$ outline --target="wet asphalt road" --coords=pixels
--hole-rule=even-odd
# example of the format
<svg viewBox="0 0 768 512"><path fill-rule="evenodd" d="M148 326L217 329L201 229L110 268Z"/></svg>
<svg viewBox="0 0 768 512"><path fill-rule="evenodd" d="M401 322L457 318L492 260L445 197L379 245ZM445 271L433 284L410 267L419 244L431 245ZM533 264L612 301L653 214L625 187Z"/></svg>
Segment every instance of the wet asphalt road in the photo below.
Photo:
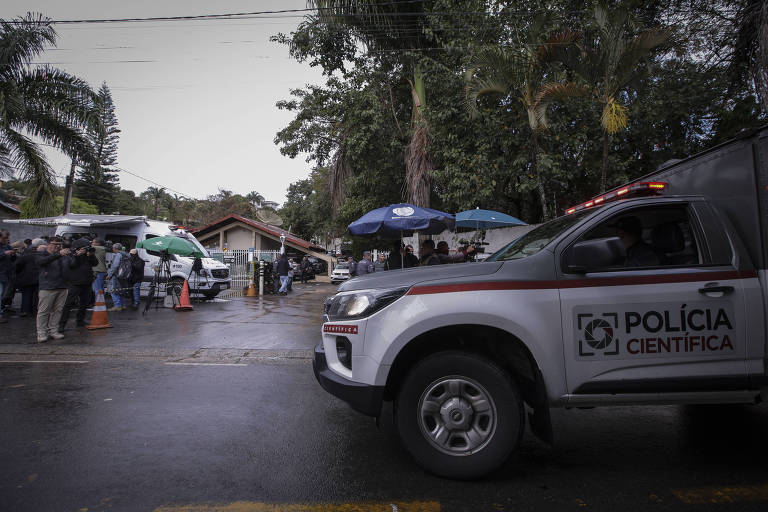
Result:
<svg viewBox="0 0 768 512"><path fill-rule="evenodd" d="M548 447L527 433L519 453L494 475L477 482L451 482L422 473L401 449L386 410L381 427L324 392L313 379L308 350L316 343L320 300L332 287L320 285L300 289L288 302L283 298L203 304L187 316L163 310L150 319L131 313L113 316L110 336L68 330L66 343L38 346L25 343L19 319L0 338L0 511L203 510L360 510L478 510L501 511L542 510L723 510L768 510L768 407L647 407L554 411L556 446ZM161 328L170 334L152 333Z"/></svg>

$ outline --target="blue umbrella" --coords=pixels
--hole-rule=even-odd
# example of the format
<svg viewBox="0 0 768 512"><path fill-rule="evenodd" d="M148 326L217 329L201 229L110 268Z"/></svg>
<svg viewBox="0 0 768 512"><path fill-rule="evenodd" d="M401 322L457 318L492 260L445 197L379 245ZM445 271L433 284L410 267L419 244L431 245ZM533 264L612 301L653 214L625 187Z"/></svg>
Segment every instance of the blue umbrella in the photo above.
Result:
<svg viewBox="0 0 768 512"><path fill-rule="evenodd" d="M480 229L488 229L512 226L526 225L526 223L514 217L500 212L478 209L464 211L456 214L456 227L462 227Z"/></svg>
<svg viewBox="0 0 768 512"><path fill-rule="evenodd" d="M427 208L418 207L407 203L399 203L370 211L357 220L351 223L348 227L351 234L359 236L370 235L378 235L384 238L398 238L404 236L410 236L417 231L424 234L437 234L447 229L452 230L455 224L455 217L451 214Z"/></svg>

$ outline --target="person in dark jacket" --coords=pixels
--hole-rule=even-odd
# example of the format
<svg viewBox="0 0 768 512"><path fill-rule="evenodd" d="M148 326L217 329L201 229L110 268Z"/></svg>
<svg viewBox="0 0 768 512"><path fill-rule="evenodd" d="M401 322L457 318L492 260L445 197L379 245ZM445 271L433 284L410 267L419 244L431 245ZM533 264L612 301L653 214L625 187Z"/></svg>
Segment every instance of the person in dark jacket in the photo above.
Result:
<svg viewBox="0 0 768 512"><path fill-rule="evenodd" d="M291 269L286 253L282 253L278 261L277 266L277 272L280 278L281 288L280 286L279 293L283 295L287 295L287 290L290 278L289 278L288 274Z"/></svg>
<svg viewBox="0 0 768 512"><path fill-rule="evenodd" d="M130 259L132 270L130 281L133 288L133 309L137 309L140 303L140 288L144 277L145 265L145 261L138 255L138 251L135 248L130 250Z"/></svg>
<svg viewBox="0 0 768 512"><path fill-rule="evenodd" d="M62 249L61 239L55 237L48 243L46 252L38 261L40 271L39 276L39 304L37 318L37 339L39 343L47 341L49 336L54 339L60 339L65 336L58 331L61 316L67 299L67 273L69 249Z"/></svg>
<svg viewBox="0 0 768 512"><path fill-rule="evenodd" d="M305 283L309 280L309 276L311 265L310 261L309 261L307 256L304 256L302 260L300 268L301 270L301 283Z"/></svg>
<svg viewBox="0 0 768 512"><path fill-rule="evenodd" d="M427 239L422 243L421 250L421 261L420 265L422 266L437 265L441 264L440 260L435 251L435 244L433 240Z"/></svg>
<svg viewBox="0 0 768 512"><path fill-rule="evenodd" d="M85 240L76 240L73 244L71 255L67 257L67 266L68 290L67 299L59 323L59 332L64 331L71 310L77 303L76 326L81 327L85 326L85 320L86 310L90 302L92 290L93 273L92 269L98 262L93 250L89 250L89 242Z"/></svg>
<svg viewBox="0 0 768 512"><path fill-rule="evenodd" d="M39 269L38 260L45 255L44 253L45 249L44 240L38 238L31 241L30 246L17 258L16 265L16 282L21 292L22 298L20 317L25 317L34 313L37 309L37 301L39 281Z"/></svg>
<svg viewBox="0 0 768 512"><path fill-rule="evenodd" d="M5 295L5 293L10 285L13 272L13 268L17 253L18 252L9 245L10 233L5 230L0 230L0 323L6 323L7 321L3 315L2 299Z"/></svg>

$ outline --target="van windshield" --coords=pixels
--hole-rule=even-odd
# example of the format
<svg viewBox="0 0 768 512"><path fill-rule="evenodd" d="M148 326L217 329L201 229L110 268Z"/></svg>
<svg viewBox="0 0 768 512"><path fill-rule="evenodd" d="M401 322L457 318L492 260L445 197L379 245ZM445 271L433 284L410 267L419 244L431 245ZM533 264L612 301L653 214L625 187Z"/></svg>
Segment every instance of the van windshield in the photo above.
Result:
<svg viewBox="0 0 768 512"><path fill-rule="evenodd" d="M176 231L169 236L175 236L186 240L194 244L203 254L205 258L210 258L210 254L208 252L199 242L194 236L188 233L184 232Z"/></svg>
<svg viewBox="0 0 768 512"><path fill-rule="evenodd" d="M538 253L551 242L562 233L572 227L588 214L592 214L597 209L589 209L569 215L563 216L543 224L517 239L490 256L484 261L499 261L519 259Z"/></svg>

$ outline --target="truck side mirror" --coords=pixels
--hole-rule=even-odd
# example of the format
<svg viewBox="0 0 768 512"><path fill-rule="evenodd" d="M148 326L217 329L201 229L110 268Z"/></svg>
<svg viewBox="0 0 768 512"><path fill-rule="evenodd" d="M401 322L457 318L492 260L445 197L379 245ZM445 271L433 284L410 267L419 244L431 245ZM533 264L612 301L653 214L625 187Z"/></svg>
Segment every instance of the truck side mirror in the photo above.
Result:
<svg viewBox="0 0 768 512"><path fill-rule="evenodd" d="M594 270L605 269L618 264L625 259L625 250L621 240L617 237L611 237L592 240L588 240L577 243L568 250L564 259L564 267L566 272L583 274Z"/></svg>

